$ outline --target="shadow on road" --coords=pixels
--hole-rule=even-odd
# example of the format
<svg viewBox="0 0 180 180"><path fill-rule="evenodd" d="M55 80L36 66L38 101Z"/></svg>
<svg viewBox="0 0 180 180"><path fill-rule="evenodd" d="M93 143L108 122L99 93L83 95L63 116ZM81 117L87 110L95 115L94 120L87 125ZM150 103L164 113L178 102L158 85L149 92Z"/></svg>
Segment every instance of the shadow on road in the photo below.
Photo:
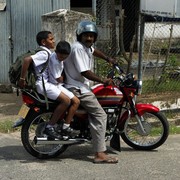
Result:
<svg viewBox="0 0 180 180"><path fill-rule="evenodd" d="M33 163L31 162L45 163L49 161L61 161L65 159L71 159L81 161L93 161L94 154L93 151L92 146L89 144L85 144L81 145L76 145L68 147L68 149L63 153L58 156L59 157L44 160L35 158L27 152L26 151L23 146L19 145L15 146L6 146L0 147L0 160L11 161L15 160L19 160L22 163ZM107 153L114 156L117 156L122 152L131 152L138 151L128 147L122 147L120 152L116 151L109 147L107 147ZM152 150L154 151L148 151L151 152L157 152L157 150Z"/></svg>

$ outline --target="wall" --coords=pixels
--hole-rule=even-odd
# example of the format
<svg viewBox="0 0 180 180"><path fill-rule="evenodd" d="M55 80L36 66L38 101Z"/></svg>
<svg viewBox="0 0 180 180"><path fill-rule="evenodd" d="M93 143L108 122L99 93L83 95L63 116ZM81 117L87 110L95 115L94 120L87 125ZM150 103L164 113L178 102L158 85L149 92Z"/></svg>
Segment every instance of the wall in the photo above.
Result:
<svg viewBox="0 0 180 180"><path fill-rule="evenodd" d="M8 72L10 64L15 61L16 57L29 49L33 49L37 47L35 36L41 29L42 31L41 25L42 27L41 20L41 16L46 13L51 12L55 10L63 8L64 9L70 9L70 1L68 0L11 0L6 0L7 5L4 11L0 11L0 65L1 69L0 74L0 83L9 83Z"/></svg>
<svg viewBox="0 0 180 180"><path fill-rule="evenodd" d="M73 43L76 39L76 31L78 23L83 20L92 20L92 16L88 14L80 13L80 12L65 10L66 9L61 9L50 13L44 14L42 17L42 29L46 30L47 29L48 29L53 32L53 33L55 37L56 43L60 40L65 40L71 43Z"/></svg>

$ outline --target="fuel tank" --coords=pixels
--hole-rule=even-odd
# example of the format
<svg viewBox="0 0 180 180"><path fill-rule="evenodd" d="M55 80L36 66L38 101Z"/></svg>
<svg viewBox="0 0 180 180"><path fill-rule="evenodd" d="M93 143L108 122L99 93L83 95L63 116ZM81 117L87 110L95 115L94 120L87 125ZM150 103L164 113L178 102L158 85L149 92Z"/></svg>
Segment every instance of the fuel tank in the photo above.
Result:
<svg viewBox="0 0 180 180"><path fill-rule="evenodd" d="M98 84L96 85L95 85L91 87L92 91L96 96L99 102L102 106L116 106L116 105L120 104L120 100L122 99L123 95L121 91L115 86L105 86L102 84Z"/></svg>

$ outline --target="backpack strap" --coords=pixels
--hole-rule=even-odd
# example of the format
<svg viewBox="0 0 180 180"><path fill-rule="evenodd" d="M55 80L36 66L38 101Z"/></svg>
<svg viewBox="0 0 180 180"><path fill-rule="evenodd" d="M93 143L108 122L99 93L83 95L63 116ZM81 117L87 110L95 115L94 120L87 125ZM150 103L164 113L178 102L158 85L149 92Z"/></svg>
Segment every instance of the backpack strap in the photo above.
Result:
<svg viewBox="0 0 180 180"><path fill-rule="evenodd" d="M44 93L46 105L46 109L49 110L49 106L47 94L44 81L43 74L42 76L42 80ZM47 67L49 62L50 56L49 52L47 52L48 54L48 58L43 68L40 73L42 74L45 70Z"/></svg>
<svg viewBox="0 0 180 180"><path fill-rule="evenodd" d="M41 49L40 47L36 49L36 52L43 51L47 52L48 54L48 58L45 64L44 65L44 66L40 72L37 76L42 74L44 72L48 65L50 57L50 53L46 50L42 48Z"/></svg>
<svg viewBox="0 0 180 180"><path fill-rule="evenodd" d="M44 94L46 105L46 109L49 110L49 107L47 94L45 86L44 79L42 73L44 72L48 65L50 57L50 53L46 50L41 48L39 48L38 47L37 52L40 51L46 51L48 54L48 58L41 71L40 72L37 76L40 76L41 74L42 78L42 82L43 86Z"/></svg>
<svg viewBox="0 0 180 180"><path fill-rule="evenodd" d="M49 107L47 94L46 90L43 76L42 75L42 80L43 86L44 94L46 105L46 109L49 110Z"/></svg>

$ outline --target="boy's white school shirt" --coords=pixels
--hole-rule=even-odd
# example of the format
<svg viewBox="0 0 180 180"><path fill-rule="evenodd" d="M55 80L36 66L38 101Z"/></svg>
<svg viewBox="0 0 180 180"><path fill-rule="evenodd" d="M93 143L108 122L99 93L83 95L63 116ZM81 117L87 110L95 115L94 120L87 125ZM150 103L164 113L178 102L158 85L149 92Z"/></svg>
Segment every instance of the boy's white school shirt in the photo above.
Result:
<svg viewBox="0 0 180 180"><path fill-rule="evenodd" d="M58 83L56 79L60 77L61 77L62 73L64 68L63 61L59 61L57 57L57 54L54 52L53 52L50 57L50 60L48 66L49 78L49 82L53 83L54 84L61 84L61 85L64 83Z"/></svg>
<svg viewBox="0 0 180 180"><path fill-rule="evenodd" d="M43 49L45 49L45 51L41 50L43 51L40 51L33 55L31 55L32 61L33 59L34 67L36 74L39 74L43 68L45 64L48 59L49 55L51 55L52 52L47 48L43 46L39 46ZM42 74L42 75L41 77L40 75L38 78L36 82L36 83L41 82L42 82L42 77L43 76L44 81L45 82L49 81L48 80L49 75L48 74L48 68L46 68Z"/></svg>

